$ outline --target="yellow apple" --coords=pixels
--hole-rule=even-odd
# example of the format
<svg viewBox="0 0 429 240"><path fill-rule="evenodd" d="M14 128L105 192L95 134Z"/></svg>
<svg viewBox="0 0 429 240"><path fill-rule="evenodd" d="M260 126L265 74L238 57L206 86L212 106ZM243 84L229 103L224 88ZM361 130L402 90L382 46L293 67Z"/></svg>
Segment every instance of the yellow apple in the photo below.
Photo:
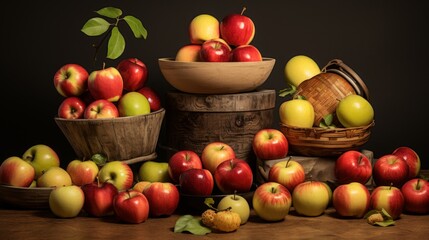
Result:
<svg viewBox="0 0 429 240"><path fill-rule="evenodd" d="M168 162L146 161L142 163L139 169L138 175L139 181L158 182L170 182L172 181L169 175L168 170Z"/></svg>
<svg viewBox="0 0 429 240"><path fill-rule="evenodd" d="M316 62L311 58L307 56L303 55L297 55L288 60L285 66L284 71L286 82L296 87L298 87L300 83L315 76L321 72L320 68Z"/></svg>
<svg viewBox="0 0 429 240"><path fill-rule="evenodd" d="M54 166L54 167L49 168L46 172L43 172L41 176L37 179L37 187L55 187L68 186L72 185L72 180L68 172L64 169L63 168Z"/></svg>
<svg viewBox="0 0 429 240"><path fill-rule="evenodd" d="M200 53L201 45L199 44L189 44L182 46L177 52L175 57L175 61L190 62L196 62L200 61Z"/></svg>
<svg viewBox="0 0 429 240"><path fill-rule="evenodd" d="M288 100L282 103L279 108L279 115L281 123L291 126L296 127L309 128L313 126L314 122L315 115L313 106L310 102L304 99L295 98L295 99Z"/></svg>
<svg viewBox="0 0 429 240"><path fill-rule="evenodd" d="M83 207L85 198L84 197L84 193L80 186L73 185L68 186L64 186L58 187L52 190L49 196L49 205L50 209L55 216L62 218L72 218L77 216L81 211Z"/></svg>
<svg viewBox="0 0 429 240"><path fill-rule="evenodd" d="M194 44L202 44L204 41L220 37L220 33L219 26L220 24L218 19L211 15L207 14L202 14L198 15L192 19L189 25L189 32L190 42Z"/></svg>
<svg viewBox="0 0 429 240"><path fill-rule="evenodd" d="M365 126L369 124L373 121L374 115L374 110L372 106L368 100L361 96L356 94L351 94L340 100L337 106L336 111L336 115L340 123L345 127L356 127Z"/></svg>
<svg viewBox="0 0 429 240"><path fill-rule="evenodd" d="M241 225L246 223L250 215L250 208L249 204L246 199L242 196L234 194L230 194L223 197L219 202L217 208L219 210L223 210L231 207L231 211L236 212L240 215L241 223Z"/></svg>

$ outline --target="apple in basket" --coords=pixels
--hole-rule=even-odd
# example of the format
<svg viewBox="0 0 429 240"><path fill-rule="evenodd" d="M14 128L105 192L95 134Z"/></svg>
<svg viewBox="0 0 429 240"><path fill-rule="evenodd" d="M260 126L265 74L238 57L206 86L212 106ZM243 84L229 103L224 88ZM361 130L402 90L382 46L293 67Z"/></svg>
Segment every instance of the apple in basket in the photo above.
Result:
<svg viewBox="0 0 429 240"><path fill-rule="evenodd" d="M73 97L68 97L64 99L61 103L58 108L58 117L68 119L78 119L83 118L84 112L86 107L86 103L79 97L71 96Z"/></svg>
<svg viewBox="0 0 429 240"><path fill-rule="evenodd" d="M196 16L191 20L191 21L188 28L190 41L193 44L201 44L206 41L212 39L219 38L220 36L219 23L218 19L213 16L209 14L201 14Z"/></svg>
<svg viewBox="0 0 429 240"><path fill-rule="evenodd" d="M201 61L200 56L201 44L189 44L182 46L177 52L175 57L175 61L192 62L196 62Z"/></svg>
<svg viewBox="0 0 429 240"><path fill-rule="evenodd" d="M88 89L92 97L97 100L100 99L104 99L109 101L114 102L118 101L122 94L123 90L123 80L121 75L119 71L114 67L107 67L109 68L104 68L100 70L93 70L88 77Z"/></svg>
<svg viewBox="0 0 429 240"><path fill-rule="evenodd" d="M236 62L243 62L258 61L262 61L262 56L259 50L253 45L240 45L233 49L231 53L231 61Z"/></svg>
<svg viewBox="0 0 429 240"><path fill-rule="evenodd" d="M137 91L145 96L149 102L150 108L150 112L158 111L158 110L162 108L161 101L161 100L157 92L149 86L144 86Z"/></svg>
<svg viewBox="0 0 429 240"><path fill-rule="evenodd" d="M289 59L285 65L284 70L285 79L288 84L297 87L304 81L313 77L321 73L320 67L318 65L313 59L308 56L304 55L296 55Z"/></svg>
<svg viewBox="0 0 429 240"><path fill-rule="evenodd" d="M201 168L192 168L194 169L189 169L181 173L179 177L179 185L182 193L187 194L198 196L207 196L212 194L214 187L214 180L213 176L209 170Z"/></svg>
<svg viewBox="0 0 429 240"><path fill-rule="evenodd" d="M2 184L19 187L27 187L31 185L34 179L35 175L35 171L31 164L16 156L11 156L2 162L0 166L0 184Z"/></svg>
<svg viewBox="0 0 429 240"><path fill-rule="evenodd" d="M43 172L41 176L37 179L37 187L53 187L68 186L73 185L72 180L68 172L64 169L60 167L54 166L52 167L51 167L47 170Z"/></svg>
<svg viewBox="0 0 429 240"><path fill-rule="evenodd" d="M118 193L115 197L113 203L113 207L115 215L119 220L126 223L137 224L145 222L149 216L149 203L147 199L144 194L135 190L126 190Z"/></svg>
<svg viewBox="0 0 429 240"><path fill-rule="evenodd" d="M150 108L150 104L147 98L142 94L138 92L128 92L123 95L119 100L118 105L118 109L120 117L133 116L149 114L151 110Z"/></svg>
<svg viewBox="0 0 429 240"><path fill-rule="evenodd" d="M134 58L127 58L120 61L116 68L122 76L123 82L123 89L127 91L135 91L143 87L146 83L148 74L148 70L146 66L140 59Z"/></svg>
<svg viewBox="0 0 429 240"><path fill-rule="evenodd" d="M235 13L229 14L222 19L219 26L220 30L220 37L224 39L229 45L236 46L245 45L250 44L254 37L255 33L255 26L251 18L245 15L244 16L245 6L240 13Z"/></svg>
<svg viewBox="0 0 429 240"><path fill-rule="evenodd" d="M119 117L119 113L118 109L115 104L107 100L103 99L99 99L94 101L87 105L87 106L84 112L84 118L87 119L97 119L110 118L114 118Z"/></svg>
<svg viewBox="0 0 429 240"><path fill-rule="evenodd" d="M51 167L56 166L56 167L60 166L60 160L58 155L54 149L47 145L43 144L37 144L30 147L23 153L22 158L33 166L35 170L35 180L42 175L43 171L45 171Z"/></svg>
<svg viewBox="0 0 429 240"><path fill-rule="evenodd" d="M201 47L200 54L200 58L202 61L209 62L229 62L231 58L231 53L232 49L231 48L228 44L223 41L219 39L211 39L204 42Z"/></svg>

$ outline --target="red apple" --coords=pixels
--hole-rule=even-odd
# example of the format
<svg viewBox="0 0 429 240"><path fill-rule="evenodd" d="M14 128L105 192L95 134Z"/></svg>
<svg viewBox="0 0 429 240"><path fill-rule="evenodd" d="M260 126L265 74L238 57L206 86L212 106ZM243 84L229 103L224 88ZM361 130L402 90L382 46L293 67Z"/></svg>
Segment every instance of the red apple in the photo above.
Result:
<svg viewBox="0 0 429 240"><path fill-rule="evenodd" d="M404 208L404 198L402 193L400 189L396 187L392 186L377 186L372 192L370 196L370 208L373 209L380 210L385 209L394 220L398 219L402 213Z"/></svg>
<svg viewBox="0 0 429 240"><path fill-rule="evenodd" d="M114 67L110 67L108 68L104 68L100 70L96 70L92 72L88 77L88 89L92 97L97 100L100 99L104 99L109 101L114 102L118 101L122 94L123 90L124 83L121 75L119 71Z"/></svg>
<svg viewBox="0 0 429 240"><path fill-rule="evenodd" d="M243 8L241 14L233 13L235 14L230 14L223 18L220 24L220 35L228 44L233 46L246 45L250 43L253 39L255 34L255 26L251 18L247 16L243 15L246 8Z"/></svg>
<svg viewBox="0 0 429 240"><path fill-rule="evenodd" d="M293 190L296 186L305 181L305 171L302 165L298 162L293 160L290 156L288 159L280 161L276 163L270 168L268 176L268 181L274 182L278 182L284 186L291 192L293 192Z"/></svg>
<svg viewBox="0 0 429 240"><path fill-rule="evenodd" d="M123 161L117 160L113 160L115 161L110 161L101 167L99 171L98 176L99 181L112 183L119 191L123 191L129 189L133 186L134 176L133 170L130 165Z"/></svg>
<svg viewBox="0 0 429 240"><path fill-rule="evenodd" d="M177 52L175 57L175 61L192 62L196 62L201 61L200 56L201 44L189 44L182 46Z"/></svg>
<svg viewBox="0 0 429 240"><path fill-rule="evenodd" d="M236 155L232 147L229 145L223 142L211 142L206 145L202 151L201 155L201 159L203 167L209 170L213 176L218 165L222 162L226 160L232 159L236 157Z"/></svg>
<svg viewBox="0 0 429 240"><path fill-rule="evenodd" d="M150 107L150 111L153 112L158 110L162 108L161 103L161 101L159 95L151 88L147 86L140 88L137 92L141 93L142 94L146 97L149 102Z"/></svg>
<svg viewBox="0 0 429 240"><path fill-rule="evenodd" d="M83 161L78 159L74 159L67 164L66 170L69 174L71 178L74 185L81 186L85 184L91 183L95 181L98 174L99 169L97 165L94 161L90 160L87 160Z"/></svg>
<svg viewBox="0 0 429 240"><path fill-rule="evenodd" d="M32 165L21 158L14 156L12 156L3 161L0 166L0 184L19 187L29 187L32 183L35 177L35 170Z"/></svg>
<svg viewBox="0 0 429 240"><path fill-rule="evenodd" d="M72 64L67 64L61 67L54 75L54 85L59 94L65 97L78 96L84 93L87 89L88 73L85 68L78 64L70 63Z"/></svg>
<svg viewBox="0 0 429 240"><path fill-rule="evenodd" d="M149 203L147 199L144 194L135 190L127 190L118 193L115 197L113 202L113 206L114 212L117 218L121 221L128 223L136 224L144 222L148 219L149 215Z"/></svg>
<svg viewBox="0 0 429 240"><path fill-rule="evenodd" d="M148 186L144 188L143 193L146 197L149 203L150 208L149 211L149 215L153 217L163 217L172 215L178 207L180 196L179 192L177 188L174 184L167 182L151 182Z"/></svg>
<svg viewBox="0 0 429 240"><path fill-rule="evenodd" d="M402 146L397 148L392 152L392 154L400 157L405 160L409 167L409 170L408 179L416 178L419 174L421 166L421 162L419 156L412 148L406 146Z"/></svg>
<svg viewBox="0 0 429 240"><path fill-rule="evenodd" d="M117 64L117 69L121 75L123 80L123 89L129 91L135 91L138 89L142 88L145 84L147 80L148 72L146 65L140 60L136 58L128 58L120 61L118 65Z"/></svg>
<svg viewBox="0 0 429 240"><path fill-rule="evenodd" d="M236 62L243 62L258 61L262 61L262 56L260 52L255 46L251 45L240 45L233 49L231 55L231 61Z"/></svg>
<svg viewBox="0 0 429 240"><path fill-rule="evenodd" d="M415 214L429 214L429 183L427 180L420 178L414 178L409 180L401 187L401 191L405 200L404 211L408 213Z"/></svg>
<svg viewBox="0 0 429 240"><path fill-rule="evenodd" d="M173 182L174 183L179 183L179 177L181 173L189 169L197 168L201 169L202 167L202 163L200 158L196 152L189 150L181 150L172 155L169 159L168 164L168 171L169 175Z"/></svg>
<svg viewBox="0 0 429 240"><path fill-rule="evenodd" d="M85 102L80 98L79 97L71 96L73 97L68 97L63 100L60 105L58 109L58 117L68 119L78 119L83 118L84 113L86 106Z"/></svg>
<svg viewBox="0 0 429 240"><path fill-rule="evenodd" d="M87 106L84 112L84 118L87 119L91 119L110 118L114 118L119 117L119 113L118 109L115 104L107 100L103 99L99 99L94 101Z"/></svg>
<svg viewBox="0 0 429 240"><path fill-rule="evenodd" d="M252 200L252 205L255 212L257 216L266 221L272 222L284 220L284 218L288 215L290 208L292 204L292 198L290 193L287 188L280 184L275 182L266 182L258 186L253 195Z"/></svg>
<svg viewBox="0 0 429 240"><path fill-rule="evenodd" d="M253 174L252 170L250 166L246 161L242 159L235 158L224 161L218 165L215 171L214 176L215 181L216 185L222 193L226 194L230 194L235 192L242 193L249 192L252 186L253 180Z"/></svg>
<svg viewBox="0 0 429 240"><path fill-rule="evenodd" d="M375 163L373 167L372 174L374 182L377 186L388 186L392 185L399 188L408 180L408 173L409 169L408 165L405 160L398 156L391 154L386 154L379 158Z"/></svg>
<svg viewBox="0 0 429 240"><path fill-rule="evenodd" d="M112 183L106 182L102 183L96 182L85 184L81 186L84 193L85 199L83 210L91 216L100 217L114 214L113 213L113 202L114 198L118 193L117 189Z"/></svg>
<svg viewBox="0 0 429 240"><path fill-rule="evenodd" d="M229 62L231 57L231 47L226 43L225 42L218 39L212 39L204 42L201 47L200 54L200 58L202 61L209 62Z"/></svg>
<svg viewBox="0 0 429 240"><path fill-rule="evenodd" d="M268 160L279 159L283 158L287 156L289 147L288 146L288 142L284 134L280 131L276 129L260 129L254 136L252 143L252 147L255 154L259 159L264 160Z"/></svg>
<svg viewBox="0 0 429 240"><path fill-rule="evenodd" d="M338 184L344 184L354 182L358 182L364 184L366 184L370 178L372 174L372 166L371 162L367 156L361 152L353 150L349 150L341 154L337 159L335 163L334 173Z"/></svg>
<svg viewBox="0 0 429 240"><path fill-rule="evenodd" d="M211 195L214 187L214 179L212 174L206 169L199 169L193 168L195 169L189 169L181 173L179 179L179 185L182 193L187 194L200 196L204 196Z"/></svg>
<svg viewBox="0 0 429 240"><path fill-rule="evenodd" d="M362 218L366 214L369 209L370 205L370 193L366 186L360 183L356 182L351 182L353 183L343 184L338 186L334 189L332 197L332 203L334 208L339 216L349 218Z"/></svg>

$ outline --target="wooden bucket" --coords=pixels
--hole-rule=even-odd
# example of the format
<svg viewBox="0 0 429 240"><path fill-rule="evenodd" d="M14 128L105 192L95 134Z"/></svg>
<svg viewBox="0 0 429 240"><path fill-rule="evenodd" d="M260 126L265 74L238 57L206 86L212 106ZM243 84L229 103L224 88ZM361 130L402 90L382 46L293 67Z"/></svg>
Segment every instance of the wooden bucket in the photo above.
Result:
<svg viewBox="0 0 429 240"><path fill-rule="evenodd" d="M234 150L237 157L247 161L254 166L255 160L252 147L253 138L256 132L264 128L271 128L273 123L276 95L275 90L260 90L250 92L235 94L207 95L202 95L177 92L173 92L167 93L166 104L166 127L167 135L166 139L168 147L178 150L192 150L201 156L201 152L208 143L216 141L220 141L229 144Z"/></svg>
<svg viewBox="0 0 429 240"><path fill-rule="evenodd" d="M159 110L148 114L128 117L121 117L110 119L69 119L55 118L55 121L71 145L78 158L83 159L89 159L95 154L102 154L106 156L108 161L119 160L130 164L157 158L156 149L159 135L165 113L165 108Z"/></svg>

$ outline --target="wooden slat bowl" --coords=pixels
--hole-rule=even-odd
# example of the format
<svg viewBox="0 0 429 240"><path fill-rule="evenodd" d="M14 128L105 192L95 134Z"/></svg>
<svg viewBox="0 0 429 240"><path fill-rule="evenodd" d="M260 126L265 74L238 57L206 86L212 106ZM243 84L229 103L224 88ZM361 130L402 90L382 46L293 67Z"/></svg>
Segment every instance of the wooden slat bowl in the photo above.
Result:
<svg viewBox="0 0 429 240"><path fill-rule="evenodd" d="M25 209L45 209L49 208L49 196L53 188L43 187L16 187L12 186L0 185L0 202L5 205L9 207Z"/></svg>
<svg viewBox="0 0 429 240"><path fill-rule="evenodd" d="M129 164L142 161L156 158L156 149L161 127L165 113L165 109L163 108L150 114L127 117L121 117L110 119L69 119L55 118L55 121L71 145L78 158L85 159L89 159L95 154L102 154L106 156L109 161L116 160L125 161Z"/></svg>
<svg viewBox="0 0 429 240"><path fill-rule="evenodd" d="M290 153L305 156L324 157L333 156L331 157L338 156L349 150L357 150L367 142L370 136L372 128L375 124L374 120L371 124L362 127L342 128L330 128L332 129L318 127L308 128L303 128L288 126L280 122L280 129L284 134L288 140Z"/></svg>
<svg viewBox="0 0 429 240"><path fill-rule="evenodd" d="M271 58L265 58L261 61L249 62L186 62L176 61L172 58L160 58L158 61L160 69L165 79L169 83L175 88L185 93L202 94L220 94L239 93L252 91L263 84L268 78L275 64L275 59Z"/></svg>

